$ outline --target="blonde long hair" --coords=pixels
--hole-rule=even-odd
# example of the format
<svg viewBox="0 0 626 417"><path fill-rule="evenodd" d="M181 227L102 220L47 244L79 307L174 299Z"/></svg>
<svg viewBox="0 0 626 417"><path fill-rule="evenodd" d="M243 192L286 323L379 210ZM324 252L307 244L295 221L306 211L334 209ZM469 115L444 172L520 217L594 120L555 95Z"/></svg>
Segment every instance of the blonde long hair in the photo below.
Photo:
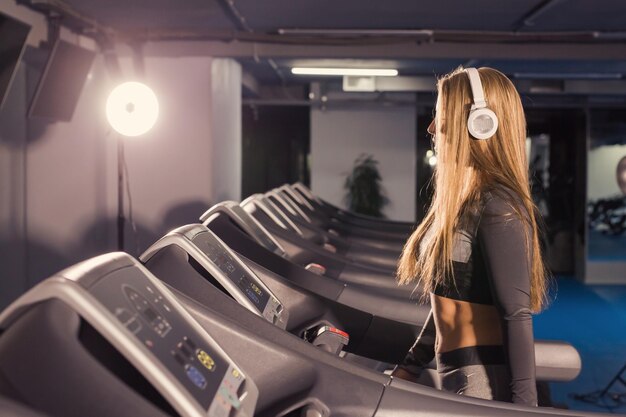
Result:
<svg viewBox="0 0 626 417"><path fill-rule="evenodd" d="M541 255L538 233L536 208L531 198L528 177L526 150L526 123L523 109L519 95L510 80L497 70L484 67L479 72L488 107L495 112L499 120L499 126L495 135L487 140L475 140L470 138L467 128L467 120L473 100L468 77L463 68L459 68L438 80L438 110L435 116L435 148L438 161L434 175L435 189L431 205L424 219L411 236L405 245L398 264L397 277L400 284L407 284L416 281L425 293L440 285L447 286L446 276L452 273L452 255L455 228L463 209L480 200L484 191L502 185L520 198L515 200L507 193L503 193L503 197L508 198L513 213L528 223L528 233L526 237L531 275L531 309L538 312L545 306L548 283L546 270Z"/></svg>

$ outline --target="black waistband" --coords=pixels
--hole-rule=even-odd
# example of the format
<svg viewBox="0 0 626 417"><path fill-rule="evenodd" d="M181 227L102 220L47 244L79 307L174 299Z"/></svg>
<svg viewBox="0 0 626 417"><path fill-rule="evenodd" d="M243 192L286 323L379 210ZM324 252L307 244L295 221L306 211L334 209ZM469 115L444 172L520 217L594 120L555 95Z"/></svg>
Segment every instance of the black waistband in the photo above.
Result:
<svg viewBox="0 0 626 417"><path fill-rule="evenodd" d="M437 367L439 372L445 372L465 366L470 365L490 365L505 364L505 353L502 345L483 345L479 346L472 346L460 348L446 352L437 353Z"/></svg>

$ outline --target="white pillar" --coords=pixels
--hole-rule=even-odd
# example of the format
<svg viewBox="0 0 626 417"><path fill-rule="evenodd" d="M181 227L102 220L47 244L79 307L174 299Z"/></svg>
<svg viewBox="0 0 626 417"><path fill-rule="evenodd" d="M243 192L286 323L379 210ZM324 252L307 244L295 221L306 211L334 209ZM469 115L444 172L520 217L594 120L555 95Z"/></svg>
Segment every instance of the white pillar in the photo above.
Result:
<svg viewBox="0 0 626 417"><path fill-rule="evenodd" d="M212 150L211 167L212 190L211 195L214 202L218 202L226 200L234 200L239 201L241 197L241 159L242 155L241 136L241 92L242 72L240 64L232 59L214 58L212 62L211 71L211 104L210 141Z"/></svg>

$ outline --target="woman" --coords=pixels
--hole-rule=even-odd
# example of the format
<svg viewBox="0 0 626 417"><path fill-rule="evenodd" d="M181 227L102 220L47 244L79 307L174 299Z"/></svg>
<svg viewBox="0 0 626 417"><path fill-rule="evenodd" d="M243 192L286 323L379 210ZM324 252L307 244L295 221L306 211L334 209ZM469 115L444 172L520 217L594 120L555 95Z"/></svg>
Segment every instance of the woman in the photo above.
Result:
<svg viewBox="0 0 626 417"><path fill-rule="evenodd" d="M433 135L437 162L434 176L435 188L432 205L422 222L406 243L398 267L398 278L401 285L416 281L431 304L431 313L420 336L402 364L393 373L398 377L415 381L423 368L436 356L442 389L470 396L537 406L537 400L531 312L538 312L545 305L547 281L539 245L535 208L530 196L525 146L526 132L525 118L520 98L513 84L502 73L490 68L460 68L439 80L436 115L428 130Z"/></svg>

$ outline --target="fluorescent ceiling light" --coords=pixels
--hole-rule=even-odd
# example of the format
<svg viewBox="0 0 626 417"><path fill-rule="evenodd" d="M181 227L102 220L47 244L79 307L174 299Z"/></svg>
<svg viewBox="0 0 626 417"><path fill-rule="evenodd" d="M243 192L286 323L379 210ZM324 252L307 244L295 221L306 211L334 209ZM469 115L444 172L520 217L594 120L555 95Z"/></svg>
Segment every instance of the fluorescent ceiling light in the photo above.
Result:
<svg viewBox="0 0 626 417"><path fill-rule="evenodd" d="M342 76L397 76L399 72L395 69L374 69L352 68L315 68L295 67L291 69L292 74L301 75L319 75Z"/></svg>

